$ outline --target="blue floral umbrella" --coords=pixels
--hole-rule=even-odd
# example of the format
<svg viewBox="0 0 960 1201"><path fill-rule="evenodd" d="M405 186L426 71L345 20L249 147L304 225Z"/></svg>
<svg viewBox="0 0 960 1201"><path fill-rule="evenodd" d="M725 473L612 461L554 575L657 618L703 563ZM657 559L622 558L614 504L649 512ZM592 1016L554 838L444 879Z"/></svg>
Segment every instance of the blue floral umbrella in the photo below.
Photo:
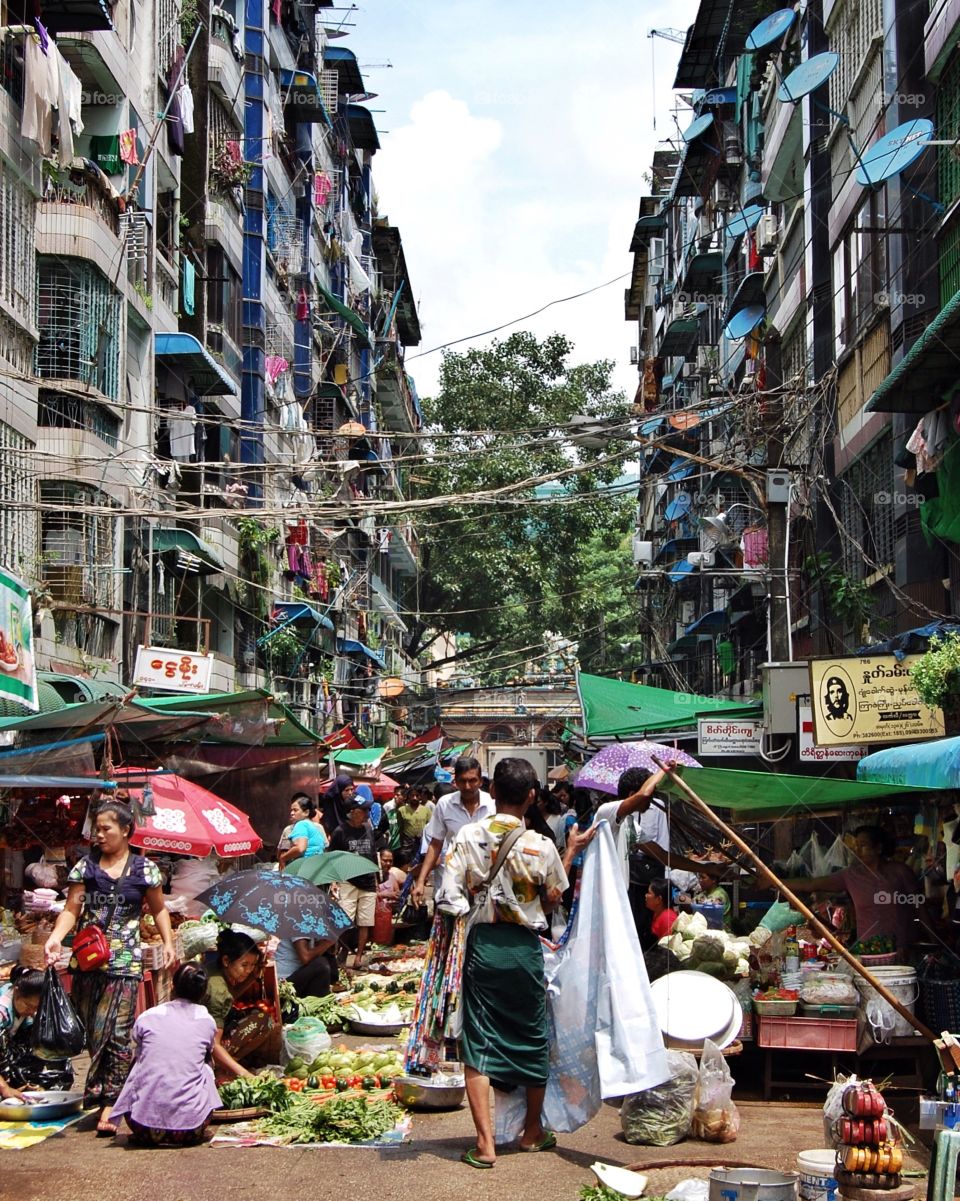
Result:
<svg viewBox="0 0 960 1201"><path fill-rule="evenodd" d="M601 750L579 770L575 782L576 786L610 794L616 796L620 775L629 768L641 768L650 772L659 770L654 756L665 764L699 767L699 763L688 754L676 748L650 741L636 741L611 744Z"/></svg>
<svg viewBox="0 0 960 1201"><path fill-rule="evenodd" d="M200 894L196 900L204 902L224 921L241 923L264 931L281 939L338 939L353 924L344 911L319 888L298 876L283 874L267 866L242 871L223 877L216 885Z"/></svg>

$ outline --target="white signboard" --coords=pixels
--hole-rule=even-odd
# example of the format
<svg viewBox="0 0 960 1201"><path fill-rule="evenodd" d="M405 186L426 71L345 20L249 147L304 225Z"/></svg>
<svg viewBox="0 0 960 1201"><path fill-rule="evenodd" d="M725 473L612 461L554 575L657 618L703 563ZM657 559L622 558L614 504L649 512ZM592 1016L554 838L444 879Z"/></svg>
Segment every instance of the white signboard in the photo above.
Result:
<svg viewBox="0 0 960 1201"><path fill-rule="evenodd" d="M799 760L806 762L822 762L857 761L867 753L868 747L845 745L839 746L815 746L812 708L808 705L800 704L798 708L799 750Z"/></svg>
<svg viewBox="0 0 960 1201"><path fill-rule="evenodd" d="M698 754L703 755L754 755L759 753L763 730L760 722L753 719L727 719L699 718L698 723Z"/></svg>
<svg viewBox="0 0 960 1201"><path fill-rule="evenodd" d="M210 682L213 665L213 654L204 654L160 648L139 646L138 650L132 687L144 687L200 695L210 692Z"/></svg>

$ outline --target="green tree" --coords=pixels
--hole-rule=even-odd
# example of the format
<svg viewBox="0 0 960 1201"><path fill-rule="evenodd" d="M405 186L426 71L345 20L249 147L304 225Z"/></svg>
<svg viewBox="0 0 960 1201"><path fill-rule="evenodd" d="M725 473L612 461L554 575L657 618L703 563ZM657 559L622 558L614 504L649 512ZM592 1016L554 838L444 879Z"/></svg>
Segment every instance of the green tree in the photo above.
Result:
<svg viewBox="0 0 960 1201"><path fill-rule="evenodd" d="M471 659L470 672L490 682L522 676L524 661L541 655L544 631L552 630L574 640L596 634L608 606L621 607L621 580L611 587L615 561L630 562L629 550L620 545L631 528L634 492L613 486L634 454L630 442L614 436L602 446L585 446L568 424L579 415L608 419L629 438L629 413L622 393L611 391L609 361L568 366L572 343L558 334L538 341L531 333L517 333L486 348L444 355L438 394L423 404L426 427L435 436L430 460L416 472L420 496L457 496L453 503L429 510L419 525L424 571L418 602L423 618L412 630L410 650L417 654L438 631L470 636L460 642Z"/></svg>

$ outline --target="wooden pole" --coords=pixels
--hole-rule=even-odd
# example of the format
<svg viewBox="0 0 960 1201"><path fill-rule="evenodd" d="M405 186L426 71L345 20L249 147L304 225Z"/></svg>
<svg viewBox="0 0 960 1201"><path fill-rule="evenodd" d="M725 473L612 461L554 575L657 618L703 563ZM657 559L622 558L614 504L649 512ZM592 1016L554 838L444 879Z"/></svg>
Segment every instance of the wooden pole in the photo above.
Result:
<svg viewBox="0 0 960 1201"><path fill-rule="evenodd" d="M695 808L712 822L723 835L744 854L755 867L761 877L767 880L786 897L792 906L803 915L807 922L853 969L860 977L867 981L876 992L922 1036L934 1044L938 1037L880 982L874 977L866 967L841 944L830 930L820 920L755 854L748 844L709 807L675 771L674 766L661 762L654 756L654 761L669 777Z"/></svg>

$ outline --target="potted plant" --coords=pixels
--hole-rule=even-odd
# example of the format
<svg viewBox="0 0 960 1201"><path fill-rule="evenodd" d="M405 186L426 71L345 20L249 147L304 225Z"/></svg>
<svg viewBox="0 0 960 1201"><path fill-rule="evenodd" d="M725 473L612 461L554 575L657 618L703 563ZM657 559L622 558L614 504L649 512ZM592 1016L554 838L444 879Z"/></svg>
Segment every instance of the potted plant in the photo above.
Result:
<svg viewBox="0 0 960 1201"><path fill-rule="evenodd" d="M950 632L943 637L931 637L927 650L914 665L911 671L911 680L921 701L931 708L943 708L946 728L949 733L960 732L960 633Z"/></svg>
<svg viewBox="0 0 960 1201"><path fill-rule="evenodd" d="M240 157L236 142L223 145L212 157L209 165L210 187L216 192L225 193L244 186L250 178L252 167Z"/></svg>

